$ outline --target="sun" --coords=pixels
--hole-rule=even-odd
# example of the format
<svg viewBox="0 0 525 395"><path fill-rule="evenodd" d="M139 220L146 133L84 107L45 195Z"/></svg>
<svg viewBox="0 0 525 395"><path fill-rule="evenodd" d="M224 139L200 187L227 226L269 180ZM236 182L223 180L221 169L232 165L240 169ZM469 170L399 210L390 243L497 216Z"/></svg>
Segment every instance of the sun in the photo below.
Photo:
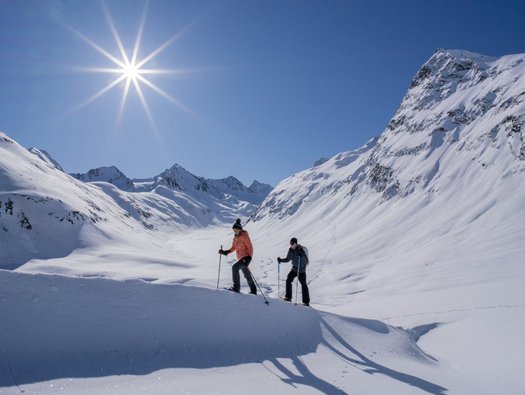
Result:
<svg viewBox="0 0 525 395"><path fill-rule="evenodd" d="M123 84L124 88L120 103L117 121L119 122L122 117L129 92L132 86L139 98L150 122L157 133L157 128L151 112L143 93L143 87L147 87L171 102L184 111L192 113L193 112L178 100L147 79L144 75L163 74L183 74L184 70L170 69L147 69L143 67L162 52L178 38L187 28L174 35L155 50L139 60L140 47L142 38L147 11L148 2L145 1L137 34L132 53L127 53L110 14L105 3L101 3L105 17L117 46L120 56L115 56L72 26L66 25L68 29L107 59L113 63L113 67L80 67L82 71L97 73L107 73L115 75L115 79L86 100L75 110L79 110L91 103L115 87Z"/></svg>
<svg viewBox="0 0 525 395"><path fill-rule="evenodd" d="M126 77L127 80L135 80L140 77L141 71L140 73L140 68L135 64L130 63L130 64L125 65L125 67L121 69L121 71L122 75Z"/></svg>

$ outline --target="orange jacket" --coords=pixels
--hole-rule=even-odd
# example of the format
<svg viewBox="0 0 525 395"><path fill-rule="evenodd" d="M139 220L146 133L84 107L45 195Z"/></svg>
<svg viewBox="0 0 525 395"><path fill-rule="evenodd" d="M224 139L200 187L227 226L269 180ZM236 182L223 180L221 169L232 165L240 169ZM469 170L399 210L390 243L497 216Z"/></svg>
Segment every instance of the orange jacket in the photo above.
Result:
<svg viewBox="0 0 525 395"><path fill-rule="evenodd" d="M241 260L243 258L247 256L253 257L253 248L248 232L243 230L234 236L233 240L232 245L229 250L230 253L236 250L237 260Z"/></svg>

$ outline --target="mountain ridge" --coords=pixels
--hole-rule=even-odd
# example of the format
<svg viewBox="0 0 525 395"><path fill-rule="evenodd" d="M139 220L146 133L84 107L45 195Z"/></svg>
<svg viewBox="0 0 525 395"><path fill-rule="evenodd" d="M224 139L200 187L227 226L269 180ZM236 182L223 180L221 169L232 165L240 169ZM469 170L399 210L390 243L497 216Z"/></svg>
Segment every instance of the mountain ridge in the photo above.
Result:
<svg viewBox="0 0 525 395"><path fill-rule="evenodd" d="M170 232L190 227L200 227L233 223L237 217L244 218L249 216L265 191L264 187L253 192L239 182L239 191L235 196L232 188L228 189L228 182L235 186L234 178L218 184L214 194L188 187L188 192L170 188L168 174L148 190L138 191L131 187L130 180L115 167L106 167L93 170L84 178L92 181L84 182L67 174L45 151L24 148L4 133L0 132L0 246L0 268L14 269L32 259L49 259L67 256L77 249L107 243L110 239L114 244L125 243L128 237L143 234L146 239L155 237L155 233L161 231ZM184 170L183 179L200 182L199 178ZM175 168L178 178L182 168ZM128 187L129 191L118 188L119 183L122 188ZM253 202L247 201L245 197L251 197Z"/></svg>
<svg viewBox="0 0 525 395"><path fill-rule="evenodd" d="M472 59L465 56L466 52L437 50L416 74L396 113L383 132L359 149L340 153L321 164L298 173L280 182L251 217L253 231L269 235L263 248L270 248L293 236L306 245L321 247L318 251L310 247L312 275L316 277L329 273L331 277L344 279L337 286L338 292L366 289L370 295L393 275L398 277L396 283L411 284L417 278L429 287L438 280L433 278L432 266L439 266L450 287L476 279L488 278L501 279L516 274L515 259L525 254L522 241L525 237L525 148L525 54L509 55L498 58L478 56ZM393 288L388 290L393 294L401 290Z"/></svg>
<svg viewBox="0 0 525 395"><path fill-rule="evenodd" d="M254 205L260 204L273 187L255 180L247 187L243 183L233 176L220 179L210 179L195 175L177 163L159 174L148 178L130 179L115 166L93 168L86 173L70 173L71 176L85 182L99 182L101 181L110 183L125 191L132 192L150 192L160 185L164 185L171 189L177 190L188 193L196 191L207 192L220 199L226 195L230 195L234 196L240 200L245 200Z"/></svg>
<svg viewBox="0 0 525 395"><path fill-rule="evenodd" d="M343 186L349 197L365 186L378 193L387 200L397 196L406 196L417 188L427 188L443 173L443 165L440 155L450 155L446 151L453 146L458 150L467 152L480 149L473 161L484 169L493 165L495 160L487 157L489 151L496 146L510 149L510 156L503 165L515 166L519 172L524 172L525 145L523 108L516 114L511 111L525 101L524 70L525 55L512 55L496 58L475 54L474 59L466 58L464 54L474 54L467 51L438 49L416 74L397 111L382 134L357 150L340 153L324 162L284 180L273 191L252 217L256 221L268 214L279 213L279 218L284 218L283 213L294 214L306 198L311 198L314 191L322 194L339 191ZM288 182L297 177L308 183L300 188L305 191L296 198L283 194ZM315 180L336 178L332 169L347 167L349 174L329 185ZM489 112L492 120L496 116L498 120L485 130L480 119ZM494 82L516 69L520 71L500 86L493 86ZM415 160L425 165L425 169L413 167L408 171L403 169ZM277 201L282 204L282 210L275 208ZM397 169L391 168L396 161L400 163ZM474 92L481 84L485 85L480 91ZM501 154L495 157L502 160Z"/></svg>

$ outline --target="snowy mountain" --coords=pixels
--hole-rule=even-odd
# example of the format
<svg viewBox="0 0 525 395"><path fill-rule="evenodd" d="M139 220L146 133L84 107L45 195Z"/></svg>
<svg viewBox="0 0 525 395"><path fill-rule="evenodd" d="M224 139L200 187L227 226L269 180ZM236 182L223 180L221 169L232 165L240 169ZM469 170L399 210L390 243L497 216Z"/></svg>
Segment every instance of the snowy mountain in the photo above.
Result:
<svg viewBox="0 0 525 395"><path fill-rule="evenodd" d="M114 166L97 168L89 170L88 173L75 173L70 175L77 179L86 182L94 182L101 181L110 183L125 191L152 191L160 185L195 196L199 196L197 191L205 192L219 199L229 199L234 198L240 201L245 201L256 206L260 204L273 188L270 185L261 183L255 180L248 188L234 177L231 176L225 179L207 179L194 175L176 163L175 165L156 176L144 179L130 179L123 174L119 169Z"/></svg>
<svg viewBox="0 0 525 395"><path fill-rule="evenodd" d="M254 206L258 206L270 192L273 188L269 185L254 181L250 187L246 187L237 179L231 176L224 179L207 179L200 177L194 175L176 163L172 168L166 170L157 176L150 179L134 180L137 189L144 190L153 190L158 186L163 185L171 189L180 191L197 198L205 193L220 200L234 200L238 202L247 202Z"/></svg>
<svg viewBox="0 0 525 395"><path fill-rule="evenodd" d="M359 197L372 198L379 196L381 201L400 200L422 191L433 196L440 190L455 188L454 183L467 176L484 179L518 177L525 171L525 120L524 55L514 55L496 59L463 51L438 50L416 75L397 112L381 136L369 142L359 150L339 154L327 161L316 163L314 167L283 181L268 197L254 216L255 220L277 216L281 219L294 213L303 205L329 194L334 202L341 196L346 198L340 203L348 206Z"/></svg>
<svg viewBox="0 0 525 395"><path fill-rule="evenodd" d="M77 173L70 176L85 182L106 182L114 185L121 190L131 192L157 192L164 196L174 199L180 203L178 196L184 194L183 200L191 199L197 202L204 203L207 207L212 219L216 217L220 221L229 221L237 217L246 217L251 215L273 188L269 185L255 181L248 187L244 186L240 181L233 177L229 177L225 179L207 179L194 175L180 165L176 164L155 177L144 179L130 179L114 166L94 169L85 174ZM165 191L166 187L170 191Z"/></svg>
<svg viewBox="0 0 525 395"><path fill-rule="evenodd" d="M63 171L62 167L60 166L58 162L54 160L48 152L44 150L41 150L33 147L28 149L30 152L38 156L43 160L53 166L57 169L61 171Z"/></svg>
<svg viewBox="0 0 525 395"><path fill-rule="evenodd" d="M156 196L132 195L121 191L109 184L101 186L86 184L76 180L65 173L52 161L32 151L26 150L4 134L0 134L0 264L2 268L15 268L33 258L49 259L66 256L76 249L111 239L116 242L127 239L126 231L139 232L161 228L174 229L197 220L173 202Z"/></svg>
<svg viewBox="0 0 525 395"><path fill-rule="evenodd" d="M174 168L170 173L158 178L156 184L146 192L136 192L138 188L115 167L96 169L85 175L74 176L90 183L81 182L63 172L60 166L46 152L34 149L26 150L2 132L0 139L0 268L15 268L31 259L48 259L66 256L78 248L103 243L108 241L129 240L129 230L137 234L154 231L171 231L191 226L202 226L227 222L232 223L236 217L247 217L255 209L255 204L241 199L245 197L254 202L262 200L262 195L267 192L267 185L253 192L239 183L235 185L230 179L217 181L211 188L214 195L181 183L182 179L198 179L188 173L177 180L188 189L188 193L175 187ZM238 198L227 193L238 187Z"/></svg>
<svg viewBox="0 0 525 395"><path fill-rule="evenodd" d="M273 223L311 242L319 238L332 245L330 251L319 252L325 262L333 260L329 257L351 252L344 260L355 263L342 265L337 269L347 274L349 287L362 288L362 282L387 273L375 265L392 265L392 260L377 262L392 253L405 267L410 264L412 270L426 270L426 265L456 260L462 258L470 262L472 249L484 249L488 254L471 265L492 267L496 256L503 275L506 262L514 262L517 252L523 253L525 203L525 55L513 55L495 58L458 50L438 50L422 67L414 78L398 110L383 133L358 150L341 153L325 162L282 181L267 198L252 217L258 229L271 228ZM368 263L363 269L362 256L366 256ZM359 282L351 273L361 272ZM381 253L371 260L374 251L380 249ZM326 231L319 235L320 226Z"/></svg>
<svg viewBox="0 0 525 395"><path fill-rule="evenodd" d="M102 167L90 170L86 173L75 173L69 174L73 177L81 181L86 182L96 182L98 181L107 182L114 185L120 189L126 191L133 191L135 188L133 182L121 172L118 168L114 166L108 167Z"/></svg>

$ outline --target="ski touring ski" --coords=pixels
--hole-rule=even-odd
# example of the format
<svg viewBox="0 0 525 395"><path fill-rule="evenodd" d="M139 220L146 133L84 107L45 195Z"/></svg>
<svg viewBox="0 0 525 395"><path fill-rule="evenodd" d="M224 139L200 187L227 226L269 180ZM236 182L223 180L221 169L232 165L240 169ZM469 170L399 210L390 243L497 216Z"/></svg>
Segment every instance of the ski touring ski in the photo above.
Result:
<svg viewBox="0 0 525 395"><path fill-rule="evenodd" d="M312 308L311 305L309 305L302 303L293 303L292 300L288 299L284 298L286 297L279 296L279 300L280 299L287 302L292 303L296 306L301 306L309 308Z"/></svg>

